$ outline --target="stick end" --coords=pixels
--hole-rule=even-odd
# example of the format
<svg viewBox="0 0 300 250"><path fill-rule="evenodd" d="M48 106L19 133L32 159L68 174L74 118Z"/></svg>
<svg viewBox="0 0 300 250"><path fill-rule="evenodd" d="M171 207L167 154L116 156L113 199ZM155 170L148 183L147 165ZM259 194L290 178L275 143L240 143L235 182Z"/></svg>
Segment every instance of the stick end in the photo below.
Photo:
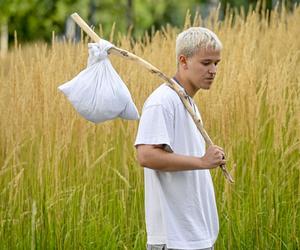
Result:
<svg viewBox="0 0 300 250"><path fill-rule="evenodd" d="M71 17L74 18L78 17L79 16L77 12L73 12L75 13L71 14Z"/></svg>

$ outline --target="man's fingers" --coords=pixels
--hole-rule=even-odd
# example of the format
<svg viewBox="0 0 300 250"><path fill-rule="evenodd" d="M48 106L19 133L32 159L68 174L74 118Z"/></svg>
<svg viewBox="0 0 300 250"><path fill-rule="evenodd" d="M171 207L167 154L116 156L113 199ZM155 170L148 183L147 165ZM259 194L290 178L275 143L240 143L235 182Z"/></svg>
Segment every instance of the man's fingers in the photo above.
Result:
<svg viewBox="0 0 300 250"><path fill-rule="evenodd" d="M222 160L220 164L219 165L221 166L226 165L227 160Z"/></svg>
<svg viewBox="0 0 300 250"><path fill-rule="evenodd" d="M212 145L214 146L210 146L208 149L209 151L209 149L213 151L215 152L213 153L222 152L220 153L224 154L224 152L223 148L219 147L220 146Z"/></svg>
<svg viewBox="0 0 300 250"><path fill-rule="evenodd" d="M221 160L225 159L225 155L223 151L218 150L216 151L215 151L214 155L221 159Z"/></svg>

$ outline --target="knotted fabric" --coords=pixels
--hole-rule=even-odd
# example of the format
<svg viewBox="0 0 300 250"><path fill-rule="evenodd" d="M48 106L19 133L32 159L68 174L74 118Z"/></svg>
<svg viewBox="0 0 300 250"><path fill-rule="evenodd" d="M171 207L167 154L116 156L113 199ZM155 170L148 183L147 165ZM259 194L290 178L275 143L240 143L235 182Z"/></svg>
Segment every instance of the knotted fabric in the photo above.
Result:
<svg viewBox="0 0 300 250"><path fill-rule="evenodd" d="M82 71L73 79L58 87L58 89L64 93L75 109L80 114L86 119L95 123L99 123L108 120L114 119L118 117L131 120L135 120L139 118L139 115L136 107L132 100L130 93L127 87L113 67L108 57L107 51L115 46L108 41L102 40L98 43L88 43L89 53L87 68Z"/></svg>

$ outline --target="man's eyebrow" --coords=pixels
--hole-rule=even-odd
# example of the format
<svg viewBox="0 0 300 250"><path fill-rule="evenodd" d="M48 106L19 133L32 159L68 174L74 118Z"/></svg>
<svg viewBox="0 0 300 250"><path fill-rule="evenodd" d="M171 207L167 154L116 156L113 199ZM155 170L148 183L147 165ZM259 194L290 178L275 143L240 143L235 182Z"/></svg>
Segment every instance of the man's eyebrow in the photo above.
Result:
<svg viewBox="0 0 300 250"><path fill-rule="evenodd" d="M220 59L215 60L211 59L207 59L203 58L202 61L212 62L212 61L216 62L220 62L222 60Z"/></svg>

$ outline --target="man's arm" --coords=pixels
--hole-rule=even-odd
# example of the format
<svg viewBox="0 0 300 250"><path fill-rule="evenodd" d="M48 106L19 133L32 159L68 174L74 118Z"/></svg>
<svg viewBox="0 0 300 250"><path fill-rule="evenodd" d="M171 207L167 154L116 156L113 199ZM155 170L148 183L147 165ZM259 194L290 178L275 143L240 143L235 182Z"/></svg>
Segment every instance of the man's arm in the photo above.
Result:
<svg viewBox="0 0 300 250"><path fill-rule="evenodd" d="M203 157L186 156L168 152L164 150L162 145L148 145L142 144L137 146L137 159L141 166L147 167L155 170L166 171L182 171L186 170L207 169L211 169L226 163L226 160L224 160L224 153L223 149L217 146L210 146Z"/></svg>

